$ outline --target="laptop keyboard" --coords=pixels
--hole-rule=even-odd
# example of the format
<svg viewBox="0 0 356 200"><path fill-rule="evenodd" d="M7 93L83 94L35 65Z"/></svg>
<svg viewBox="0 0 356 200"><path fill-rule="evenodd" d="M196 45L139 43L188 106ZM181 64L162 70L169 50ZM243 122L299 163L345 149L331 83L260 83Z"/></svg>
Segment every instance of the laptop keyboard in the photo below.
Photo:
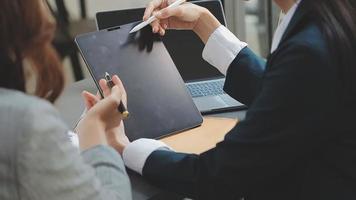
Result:
<svg viewBox="0 0 356 200"><path fill-rule="evenodd" d="M217 81L211 81L200 83L187 84L187 87L190 93L193 98L197 97L212 96L220 95L226 93L223 91L224 81L225 80L221 80Z"/></svg>

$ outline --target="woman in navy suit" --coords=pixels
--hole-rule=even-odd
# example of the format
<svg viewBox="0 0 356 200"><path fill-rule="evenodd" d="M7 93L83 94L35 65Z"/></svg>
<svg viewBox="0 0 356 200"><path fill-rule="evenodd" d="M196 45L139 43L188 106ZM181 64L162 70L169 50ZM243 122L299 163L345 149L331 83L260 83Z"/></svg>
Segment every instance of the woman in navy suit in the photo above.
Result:
<svg viewBox="0 0 356 200"><path fill-rule="evenodd" d="M176 8L166 8L169 4L168 0L153 0L146 9L144 20L153 14L160 19L152 24L153 32L164 35L166 29L189 29L194 31L206 45L203 54L204 59L219 69L226 77L225 91L233 97L249 106L245 120L241 122L214 148L200 155L186 154L175 152L165 145L155 140L142 139L128 143L121 143L121 148L126 166L136 171L154 183L162 187L196 199L298 199L356 199L356 127L354 122L356 110L356 2L352 0L273 0L286 14L276 31L270 54L266 62L254 54L245 43L241 41L219 23L209 11L190 3L186 3Z"/></svg>

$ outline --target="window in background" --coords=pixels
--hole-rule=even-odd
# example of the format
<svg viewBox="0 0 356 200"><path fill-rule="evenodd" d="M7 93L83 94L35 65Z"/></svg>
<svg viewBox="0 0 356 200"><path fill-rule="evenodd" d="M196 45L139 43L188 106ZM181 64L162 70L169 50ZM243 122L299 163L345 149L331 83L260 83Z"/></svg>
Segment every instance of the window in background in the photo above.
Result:
<svg viewBox="0 0 356 200"><path fill-rule="evenodd" d="M275 29L277 25L279 16L279 10L275 4L273 4L271 0L251 0L245 3L245 20L246 40L250 48L252 49L258 54L264 57L267 57L269 53L270 47Z"/></svg>

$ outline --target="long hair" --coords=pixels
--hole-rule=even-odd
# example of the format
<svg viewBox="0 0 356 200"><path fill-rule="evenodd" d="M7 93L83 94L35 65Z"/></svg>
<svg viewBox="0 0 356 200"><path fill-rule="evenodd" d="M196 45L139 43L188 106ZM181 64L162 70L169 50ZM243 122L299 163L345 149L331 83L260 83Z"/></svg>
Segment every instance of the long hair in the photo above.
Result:
<svg viewBox="0 0 356 200"><path fill-rule="evenodd" d="M311 5L316 17L320 27L330 45L333 54L337 56L337 60L339 67L339 74L342 81L342 86L348 97L351 93L354 97L356 93L356 21L356 0L307 0Z"/></svg>
<svg viewBox="0 0 356 200"><path fill-rule="evenodd" d="M46 4L41 0L2 0L0 8L0 87L26 92L26 83L23 62L24 60L29 61L35 73L36 81L35 95L48 100L54 102L61 92L63 88L64 82L61 63L56 52L52 46L52 41L54 34L56 25L47 11Z"/></svg>

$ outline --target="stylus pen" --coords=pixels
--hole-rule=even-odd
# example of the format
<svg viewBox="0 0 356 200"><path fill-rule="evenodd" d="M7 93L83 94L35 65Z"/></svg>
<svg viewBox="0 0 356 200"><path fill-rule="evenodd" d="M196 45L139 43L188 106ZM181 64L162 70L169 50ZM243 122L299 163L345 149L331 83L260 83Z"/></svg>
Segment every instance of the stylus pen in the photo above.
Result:
<svg viewBox="0 0 356 200"><path fill-rule="evenodd" d="M123 118L124 119L125 119L129 117L129 112L128 112L126 107L125 106L122 101L121 101L118 108L119 112L122 114ZM114 87L115 85L109 73L107 71L105 74L105 78L107 82L107 84L110 89Z"/></svg>
<svg viewBox="0 0 356 200"><path fill-rule="evenodd" d="M129 33L133 33L138 31L146 26L150 24L154 21L158 19L153 15L154 16L152 16L147 20L139 24L132 29ZM176 7L185 2L185 0L177 0L167 7L168 8L172 8Z"/></svg>

